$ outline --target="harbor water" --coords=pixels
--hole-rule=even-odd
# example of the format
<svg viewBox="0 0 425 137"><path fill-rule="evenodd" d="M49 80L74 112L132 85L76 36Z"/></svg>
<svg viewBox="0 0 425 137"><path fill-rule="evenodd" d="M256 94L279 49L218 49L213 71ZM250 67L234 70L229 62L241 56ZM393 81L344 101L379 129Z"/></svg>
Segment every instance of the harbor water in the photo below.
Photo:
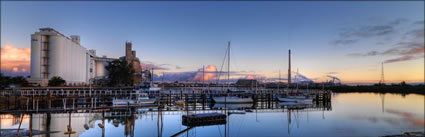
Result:
<svg viewBox="0 0 425 137"><path fill-rule="evenodd" d="M124 136L144 136L148 137L159 136L173 136L226 137L291 136L359 136L372 137L399 134L406 132L424 132L424 95L412 94L403 95L397 94L355 93L332 93L332 99L329 105L313 108L276 102L270 108L258 108L262 105L244 104L234 104L230 105L216 104L209 104L207 110L187 111L183 108L171 105L168 109L160 110L156 108L125 109L90 112L86 111L76 112L71 112L71 122L69 119L69 113L65 112L45 113L33 113L31 117L27 114L23 115L21 129L29 129L31 122L33 131L49 131L53 133L34 135L35 136L63 137L74 136L88 137L99 136L113 137ZM210 112L215 112L228 114L226 124L203 126L194 127L180 134L176 134L188 128L182 124L182 116L188 113L193 114L209 113ZM14 113L15 114L1 114L1 124L2 136L7 136L6 131L12 131L14 136L17 134L9 129L18 129L22 115ZM64 134L68 127L69 121L75 134ZM224 106L233 110L223 110Z"/></svg>

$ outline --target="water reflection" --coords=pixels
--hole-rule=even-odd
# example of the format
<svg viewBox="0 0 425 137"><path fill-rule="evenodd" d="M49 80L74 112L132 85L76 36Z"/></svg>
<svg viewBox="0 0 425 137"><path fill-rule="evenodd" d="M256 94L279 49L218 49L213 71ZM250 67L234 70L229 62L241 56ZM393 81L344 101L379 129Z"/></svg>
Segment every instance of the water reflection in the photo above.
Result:
<svg viewBox="0 0 425 137"><path fill-rule="evenodd" d="M84 136L171 136L183 132L177 136L287 136L314 136L318 135L329 136L378 136L394 134L411 131L424 131L424 95L406 95L404 98L398 95L390 94L345 93L345 94L334 95L331 103L322 103L304 104L281 102L276 102L266 106L267 103L249 104L207 104L203 110L201 105L196 105L197 111L180 107L171 106L160 109L155 108L133 109L93 110L88 110L68 113L64 112L58 113L33 113L31 118L28 114L23 115L17 114L2 114L0 120L3 137L6 129L17 129L21 122L21 128L29 130L31 124L33 131L56 131L58 132L47 134L34 134L34 136L47 137ZM210 112L216 112L228 115L226 124L208 126L188 127L182 125L182 115L197 113L208 113ZM68 124L76 134L64 134L68 129ZM189 108L195 108L188 105L185 105ZM72 121L68 122L71 115ZM17 135L15 130L13 135Z"/></svg>

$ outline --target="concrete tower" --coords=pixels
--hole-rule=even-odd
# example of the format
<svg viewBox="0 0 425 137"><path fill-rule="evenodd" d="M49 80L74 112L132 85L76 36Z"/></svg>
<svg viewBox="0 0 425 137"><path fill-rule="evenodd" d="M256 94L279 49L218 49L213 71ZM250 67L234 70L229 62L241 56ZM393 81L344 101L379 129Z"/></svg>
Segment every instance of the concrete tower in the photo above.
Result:
<svg viewBox="0 0 425 137"><path fill-rule="evenodd" d="M132 48L132 43L131 42L127 42L126 40L125 47L125 53L126 61L130 63L130 59L131 61L133 59Z"/></svg>
<svg viewBox="0 0 425 137"><path fill-rule="evenodd" d="M33 34L31 34L31 75L28 80L32 85L48 86L48 80L55 76L59 76L65 80L67 84L72 85L82 85L87 84L89 79L94 76L94 72L93 57L90 56L95 56L84 47L80 43L80 37L76 35L71 36L71 38L67 37L55 30L51 28L40 28L40 31Z"/></svg>

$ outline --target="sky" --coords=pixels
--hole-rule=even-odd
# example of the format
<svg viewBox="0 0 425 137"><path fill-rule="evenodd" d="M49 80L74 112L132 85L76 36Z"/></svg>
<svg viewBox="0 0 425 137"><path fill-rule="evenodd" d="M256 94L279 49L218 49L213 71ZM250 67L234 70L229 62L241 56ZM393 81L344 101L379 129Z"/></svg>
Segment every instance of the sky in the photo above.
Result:
<svg viewBox="0 0 425 137"><path fill-rule="evenodd" d="M157 66L158 77L163 74L167 77L176 77L187 75L184 79L200 80L199 73L204 65L212 71L220 70L229 40L231 44L231 63L232 78L241 78L260 79L264 81L278 79L280 70L282 79L286 79L288 71L288 49L292 52L292 68L294 75L298 69L299 75L316 82L331 80L330 76L338 78L344 83L377 83L381 77L381 63L384 62L385 82L424 82L424 1L390 1L386 2L360 1L331 2L321 1L316 2L308 1L271 1L267 2L253 1L238 1L228 2L212 1L196 2L192 1L162 2L143 1L121 2L84 1L74 2L51 2L45 1L29 2L1 1L1 45L2 73L20 75L29 74L30 49L30 35L44 27L52 27L66 36L79 35L83 46L97 51L97 55L117 58L124 55L124 46L126 41L131 41L139 59L147 66ZM223 66L223 71L227 70L227 66Z"/></svg>

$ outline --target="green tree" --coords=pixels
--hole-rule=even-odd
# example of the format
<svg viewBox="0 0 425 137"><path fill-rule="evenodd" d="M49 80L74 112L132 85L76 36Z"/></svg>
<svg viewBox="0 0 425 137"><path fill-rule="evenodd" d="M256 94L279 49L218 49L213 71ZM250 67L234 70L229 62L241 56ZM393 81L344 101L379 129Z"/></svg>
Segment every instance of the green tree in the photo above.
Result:
<svg viewBox="0 0 425 137"><path fill-rule="evenodd" d="M8 87L11 83L12 84L19 86L28 86L29 84L29 82L27 81L25 77L21 76L13 77L4 76L2 75L4 74L0 73L0 89Z"/></svg>
<svg viewBox="0 0 425 137"><path fill-rule="evenodd" d="M109 81L108 85L111 86L123 86L132 85L133 81L133 77L134 70L132 64L127 63L127 61L125 60L114 60L107 66L105 67L109 74Z"/></svg>
<svg viewBox="0 0 425 137"><path fill-rule="evenodd" d="M5 76L4 77L2 73L0 73L0 89L2 89L8 86L10 79L9 77Z"/></svg>
<svg viewBox="0 0 425 137"><path fill-rule="evenodd" d="M405 81L402 81L400 84L400 86L408 86Z"/></svg>
<svg viewBox="0 0 425 137"><path fill-rule="evenodd" d="M15 85L19 85L23 87L30 85L29 84L29 83L26 79L26 78L22 76L19 76L11 78L11 83L14 83Z"/></svg>
<svg viewBox="0 0 425 137"><path fill-rule="evenodd" d="M48 82L48 86L62 86L67 82L59 76L55 76L51 78Z"/></svg>

